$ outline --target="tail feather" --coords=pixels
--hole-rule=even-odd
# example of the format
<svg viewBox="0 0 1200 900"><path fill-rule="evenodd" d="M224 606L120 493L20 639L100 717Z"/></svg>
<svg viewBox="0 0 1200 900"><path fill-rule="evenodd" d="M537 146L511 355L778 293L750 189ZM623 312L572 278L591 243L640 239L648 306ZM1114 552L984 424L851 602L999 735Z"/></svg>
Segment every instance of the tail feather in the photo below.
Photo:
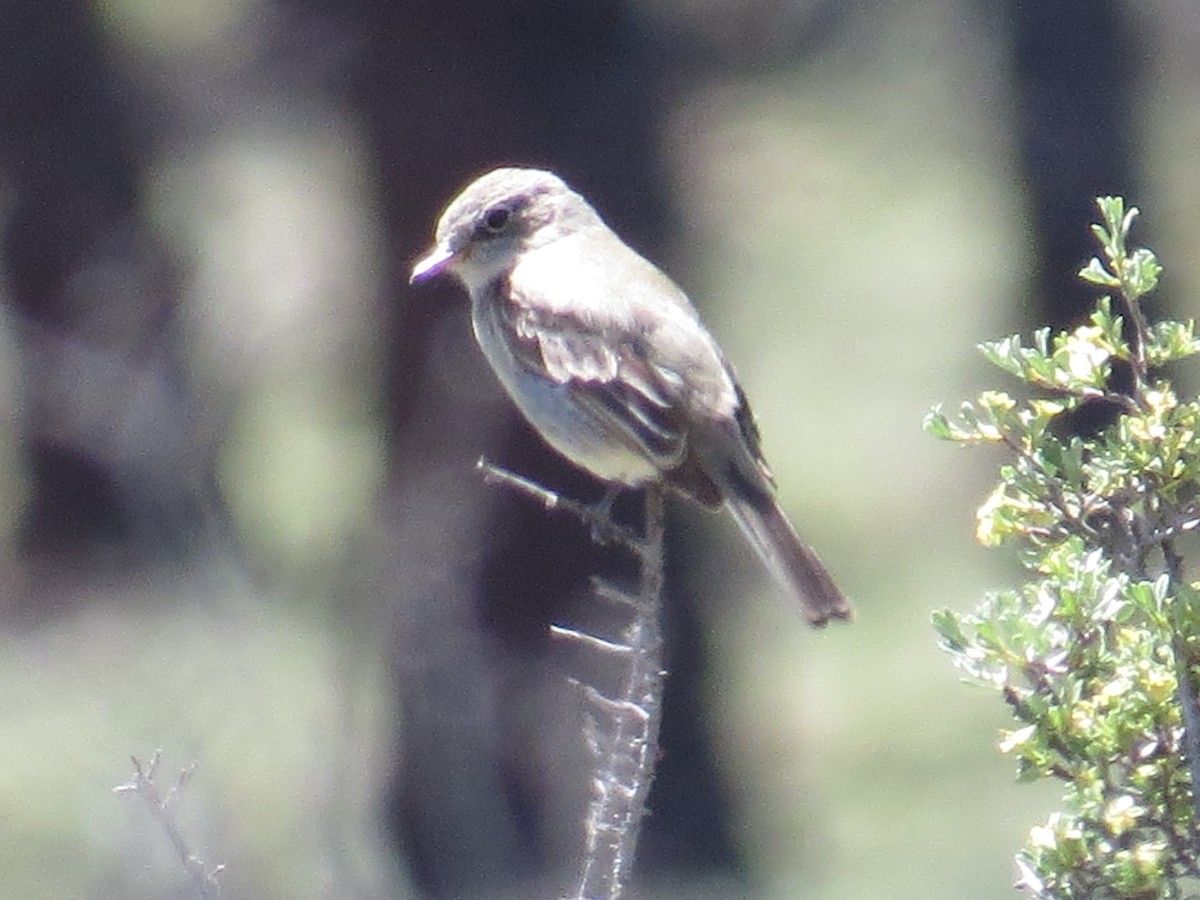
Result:
<svg viewBox="0 0 1200 900"><path fill-rule="evenodd" d="M753 498L727 491L726 504L737 522L773 575L795 598L812 626L822 626L831 618L850 619L853 613L850 605L815 552L801 539L774 499L768 495Z"/></svg>

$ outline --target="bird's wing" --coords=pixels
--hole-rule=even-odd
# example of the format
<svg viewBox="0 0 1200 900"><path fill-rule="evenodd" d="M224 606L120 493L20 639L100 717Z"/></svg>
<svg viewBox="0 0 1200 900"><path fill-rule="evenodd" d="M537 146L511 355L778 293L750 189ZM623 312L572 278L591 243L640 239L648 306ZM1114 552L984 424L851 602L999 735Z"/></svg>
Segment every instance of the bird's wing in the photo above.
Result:
<svg viewBox="0 0 1200 900"><path fill-rule="evenodd" d="M658 468L666 470L678 465L686 451L687 421L683 400L685 387L682 376L666 366L653 362L645 344L645 336L624 317L590 315L594 308L586 304L548 304L526 285L511 283L504 315L507 322L511 353L527 372L567 387L578 407L595 418L602 430L654 462Z"/></svg>
<svg viewBox="0 0 1200 900"><path fill-rule="evenodd" d="M530 254L510 273L503 312L512 356L527 372L566 386L579 409L592 416L601 430L653 462L670 485L706 506L720 505L726 478L712 467L733 464L765 477L755 424L729 366L682 291L655 266L612 237L604 253L581 253L564 240ZM729 445L731 456L717 463L691 445L698 429L707 434L703 442Z"/></svg>
<svg viewBox="0 0 1200 900"><path fill-rule="evenodd" d="M743 444L754 464L765 480L773 489L775 485L775 479L765 459L761 446L761 436L756 419L743 390L736 380L734 381L737 397L737 409L734 419Z"/></svg>

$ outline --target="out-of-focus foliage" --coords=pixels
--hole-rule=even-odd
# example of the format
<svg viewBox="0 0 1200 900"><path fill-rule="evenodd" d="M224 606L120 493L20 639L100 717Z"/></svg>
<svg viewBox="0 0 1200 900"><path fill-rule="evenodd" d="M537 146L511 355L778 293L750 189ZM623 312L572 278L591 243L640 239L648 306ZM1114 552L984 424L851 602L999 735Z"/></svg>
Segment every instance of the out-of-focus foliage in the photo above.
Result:
<svg viewBox="0 0 1200 900"><path fill-rule="evenodd" d="M977 513L977 538L983 545L1014 545L1036 578L1019 589L990 594L972 615L939 610L933 619L943 647L971 679L998 689L1018 724L1001 736L1000 750L1015 759L1019 779L1056 778L1064 783L1064 807L1031 829L1026 847L1018 854L1019 888L1036 897L1183 897L1200 870L1192 789L1196 735L1194 676L1200 656L1200 599L1188 579L1178 537L1200 523L1200 402L1183 398L1159 370L1200 351L1193 322L1146 322L1139 301L1156 286L1162 270L1152 252L1126 243L1137 211L1110 197L1097 200L1103 222L1092 227L1103 253L1079 273L1084 280L1113 292L1129 320L1115 312L1112 296L1102 296L1088 323L1069 333L1036 332L1030 345L1012 336L979 347L989 362L1028 385L1038 397L1022 401L1003 391L986 391L951 418L937 408L925 419L928 432L963 445L1000 444L1011 453L996 487ZM1115 415L1096 433L1073 434L1066 417L1088 403L1107 403ZM1128 387L1113 388L1118 365L1131 372Z"/></svg>

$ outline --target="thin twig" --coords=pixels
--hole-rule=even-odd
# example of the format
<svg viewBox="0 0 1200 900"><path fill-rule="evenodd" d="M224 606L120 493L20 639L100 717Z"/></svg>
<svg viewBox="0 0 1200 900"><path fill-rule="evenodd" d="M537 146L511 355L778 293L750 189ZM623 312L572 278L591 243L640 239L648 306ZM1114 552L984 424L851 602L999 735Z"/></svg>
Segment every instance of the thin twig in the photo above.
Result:
<svg viewBox="0 0 1200 900"><path fill-rule="evenodd" d="M653 485L645 491L645 530L643 539L631 549L638 555L641 569L633 620L627 630L627 642L632 651L629 672L619 696L611 699L588 689L589 702L612 724L606 747L597 747L597 767L587 819L584 869L575 900L619 900L631 875L639 829L655 770L665 673L662 662L661 602L664 579L664 500L661 488Z"/></svg>
<svg viewBox="0 0 1200 900"><path fill-rule="evenodd" d="M637 592L625 591L605 581L592 580L596 596L631 612L631 619L618 642L560 625L551 625L551 634L627 661L628 669L616 696L608 696L590 685L579 683L589 707L584 732L595 761L591 797L586 815L583 871L575 894L566 900L621 900L631 876L639 830L655 769L665 676L660 622L664 576L665 499L661 485L645 487L644 525L640 535L617 524L610 517L610 496L595 505L582 504L482 459L477 463L487 482L506 486L537 500L545 508L567 510L589 527L596 542L623 547L636 557L640 568Z"/></svg>
<svg viewBox="0 0 1200 900"><path fill-rule="evenodd" d="M156 750L149 762L144 766L137 757L130 757L134 767L134 774L130 781L113 788L113 793L134 793L143 798L170 841L201 900L218 900L221 891L217 876L225 867L220 865L210 868L189 849L185 838L174 816L174 807L182 790L187 784L195 770L194 765L183 770L168 790L165 797L160 797L155 778L161 759L161 750Z"/></svg>
<svg viewBox="0 0 1200 900"><path fill-rule="evenodd" d="M549 627L550 633L554 636L564 638L584 645L591 649L621 656L627 656L632 652L631 648L625 644L608 640L579 630L554 624Z"/></svg>
<svg viewBox="0 0 1200 900"><path fill-rule="evenodd" d="M1186 615L1176 606L1173 610L1173 648L1175 661L1178 697L1183 727L1182 753L1188 768L1192 787L1191 793L1194 821L1200 823L1200 706L1192 674L1193 668L1188 646L1179 623L1184 620L1193 621L1193 615ZM1183 584L1183 557L1178 551L1173 540L1163 541L1162 548L1169 585L1168 591L1174 598L1173 603L1190 602L1195 595L1189 590L1183 591L1176 586Z"/></svg>
<svg viewBox="0 0 1200 900"><path fill-rule="evenodd" d="M636 545L645 538L616 523L611 516L611 495L594 504L585 504L551 490L525 477L491 463L484 458L480 458L475 466L482 472L486 483L506 486L536 500L547 510L563 510L573 515L589 528L593 539L596 543L607 546L624 546L636 552Z"/></svg>
<svg viewBox="0 0 1200 900"><path fill-rule="evenodd" d="M1140 409L1145 410L1148 406L1146 397L1149 383L1149 368L1147 360L1147 347L1150 337L1149 325L1140 307L1140 302L1128 293L1123 291L1123 297L1132 322L1134 339L1130 362L1134 377L1134 399Z"/></svg>
<svg viewBox="0 0 1200 900"><path fill-rule="evenodd" d="M1194 820L1200 823L1200 708L1184 641L1177 633L1174 641L1175 647L1176 673L1183 726L1183 755L1188 768L1192 786L1191 796Z"/></svg>

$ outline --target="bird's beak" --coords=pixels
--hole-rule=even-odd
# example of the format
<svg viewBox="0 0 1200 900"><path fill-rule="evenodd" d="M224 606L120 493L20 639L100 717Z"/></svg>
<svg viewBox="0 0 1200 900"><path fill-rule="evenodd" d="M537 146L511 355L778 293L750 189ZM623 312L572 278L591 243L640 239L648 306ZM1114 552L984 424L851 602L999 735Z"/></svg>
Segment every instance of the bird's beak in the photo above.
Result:
<svg viewBox="0 0 1200 900"><path fill-rule="evenodd" d="M409 280L410 284L433 277L446 269L455 260L455 253L448 246L438 245L414 265Z"/></svg>

